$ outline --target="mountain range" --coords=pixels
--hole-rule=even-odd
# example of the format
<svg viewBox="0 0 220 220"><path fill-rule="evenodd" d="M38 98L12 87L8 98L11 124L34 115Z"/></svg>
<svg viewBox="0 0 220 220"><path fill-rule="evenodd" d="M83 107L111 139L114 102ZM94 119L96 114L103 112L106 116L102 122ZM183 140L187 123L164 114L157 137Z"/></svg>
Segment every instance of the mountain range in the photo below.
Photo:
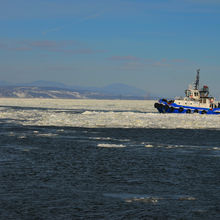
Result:
<svg viewBox="0 0 220 220"><path fill-rule="evenodd" d="M102 87L91 87L73 86L69 86L62 83L49 81L36 81L28 83L16 84L11 83L4 81L0 81L0 97L4 97L27 98L63 98L82 99L80 98L87 99L85 98L92 99L151 99L154 97L150 97L145 90L139 89L135 87L129 85L118 83L112 84Z"/></svg>

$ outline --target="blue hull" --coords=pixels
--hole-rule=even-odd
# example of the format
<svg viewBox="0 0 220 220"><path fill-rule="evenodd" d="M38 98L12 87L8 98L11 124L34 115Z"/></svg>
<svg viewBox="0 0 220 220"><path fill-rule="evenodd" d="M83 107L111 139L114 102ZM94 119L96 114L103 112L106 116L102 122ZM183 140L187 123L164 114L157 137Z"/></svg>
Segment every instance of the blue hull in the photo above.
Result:
<svg viewBox="0 0 220 220"><path fill-rule="evenodd" d="M172 102L168 102L168 101L164 99L160 99L159 102L154 104L154 106L159 112L160 113L180 113L178 114L186 113L191 114L189 113L206 114L220 114L220 108L211 109L207 108L202 108L190 106L186 106L178 105L177 104Z"/></svg>

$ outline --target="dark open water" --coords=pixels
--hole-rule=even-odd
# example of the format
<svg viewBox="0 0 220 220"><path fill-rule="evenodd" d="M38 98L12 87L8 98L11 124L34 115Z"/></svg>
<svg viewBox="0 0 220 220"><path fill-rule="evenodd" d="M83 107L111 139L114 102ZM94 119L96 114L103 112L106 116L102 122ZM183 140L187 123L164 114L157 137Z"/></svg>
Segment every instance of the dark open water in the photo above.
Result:
<svg viewBox="0 0 220 220"><path fill-rule="evenodd" d="M176 129L172 130L158 129L133 129L54 127L37 127L12 124L1 121L0 128L0 219L20 219L24 220L37 219L220 219L220 131L214 130L192 130Z"/></svg>

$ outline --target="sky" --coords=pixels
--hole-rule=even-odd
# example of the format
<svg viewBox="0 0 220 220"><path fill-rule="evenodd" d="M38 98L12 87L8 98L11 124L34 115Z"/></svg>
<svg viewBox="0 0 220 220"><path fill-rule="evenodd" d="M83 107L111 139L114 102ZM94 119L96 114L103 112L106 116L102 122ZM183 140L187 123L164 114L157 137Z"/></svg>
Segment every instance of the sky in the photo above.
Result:
<svg viewBox="0 0 220 220"><path fill-rule="evenodd" d="M167 96L183 95L186 88L194 81L197 69L200 68L200 83L209 85L212 94L220 98L220 0L214 0L36 0L0 0L0 81L8 81L14 83L24 83L39 80L55 81L70 85L102 87L114 83L123 83L145 90L149 94L155 94Z"/></svg>

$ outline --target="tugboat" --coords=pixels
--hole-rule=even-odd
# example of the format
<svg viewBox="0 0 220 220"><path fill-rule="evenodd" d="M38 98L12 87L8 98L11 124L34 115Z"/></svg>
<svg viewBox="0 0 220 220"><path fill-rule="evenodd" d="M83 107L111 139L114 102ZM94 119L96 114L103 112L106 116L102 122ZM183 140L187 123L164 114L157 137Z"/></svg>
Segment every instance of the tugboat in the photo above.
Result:
<svg viewBox="0 0 220 220"><path fill-rule="evenodd" d="M189 86L189 87L185 92L185 97L183 98L177 98L174 100L160 99L156 104L155 102L154 106L159 112L160 113L186 113L191 114L189 113L210 114L220 114L220 103L215 101L215 97L209 96L209 90L208 86L204 85L201 90L200 88L199 90L199 77L200 69L198 69L197 72L196 79L194 83L194 86Z"/></svg>

